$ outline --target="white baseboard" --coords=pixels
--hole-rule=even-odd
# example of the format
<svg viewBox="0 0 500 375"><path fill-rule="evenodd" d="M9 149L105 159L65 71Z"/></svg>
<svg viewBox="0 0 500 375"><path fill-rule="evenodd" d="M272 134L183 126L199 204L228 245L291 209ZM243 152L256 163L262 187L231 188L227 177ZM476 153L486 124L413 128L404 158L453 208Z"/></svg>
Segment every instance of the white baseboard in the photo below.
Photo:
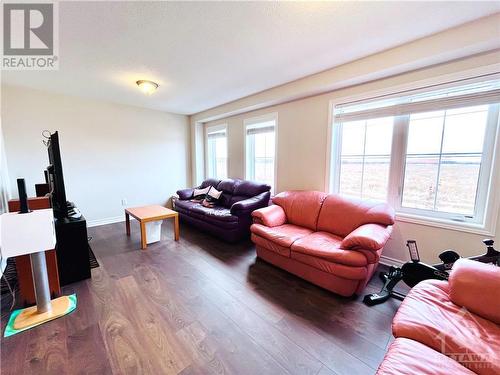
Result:
<svg viewBox="0 0 500 375"><path fill-rule="evenodd" d="M110 224L126 221L123 215L120 216L112 217L101 219L87 221L87 227L92 227Z"/></svg>
<svg viewBox="0 0 500 375"><path fill-rule="evenodd" d="M382 255L380 258L380 263L389 266L400 267L407 261L404 261L397 259L389 257Z"/></svg>

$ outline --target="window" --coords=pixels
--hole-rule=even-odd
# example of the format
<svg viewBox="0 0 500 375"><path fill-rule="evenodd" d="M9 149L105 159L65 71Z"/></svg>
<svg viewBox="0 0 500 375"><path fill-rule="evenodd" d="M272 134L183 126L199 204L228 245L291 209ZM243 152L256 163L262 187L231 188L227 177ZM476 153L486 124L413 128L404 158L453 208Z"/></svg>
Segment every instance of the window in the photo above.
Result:
<svg viewBox="0 0 500 375"><path fill-rule="evenodd" d="M226 125L218 125L220 126L207 127L206 130L207 168L207 177L219 179L227 179L227 144Z"/></svg>
<svg viewBox="0 0 500 375"><path fill-rule="evenodd" d="M253 119L245 120L246 142L246 179L253 180L267 184L274 188L275 182L275 140L276 117L273 115Z"/></svg>
<svg viewBox="0 0 500 375"><path fill-rule="evenodd" d="M335 106L332 145L330 190L344 195L367 199L385 200L395 207L400 217L424 218L428 220L457 222L482 228L486 228L487 206L489 192L494 190L492 176L499 119L500 80L453 87L395 95L371 101L358 102Z"/></svg>

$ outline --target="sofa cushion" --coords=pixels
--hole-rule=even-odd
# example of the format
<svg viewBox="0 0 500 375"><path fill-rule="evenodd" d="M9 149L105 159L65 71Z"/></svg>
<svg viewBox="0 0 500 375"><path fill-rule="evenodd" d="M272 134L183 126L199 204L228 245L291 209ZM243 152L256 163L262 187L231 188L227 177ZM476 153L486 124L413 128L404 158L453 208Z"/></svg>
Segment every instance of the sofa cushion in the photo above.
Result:
<svg viewBox="0 0 500 375"><path fill-rule="evenodd" d="M377 371L376 375L397 375L408 374L431 375L447 375L451 374L458 375L473 375L474 373L452 359L416 341L403 338L397 338L391 345L383 361Z"/></svg>
<svg viewBox="0 0 500 375"><path fill-rule="evenodd" d="M367 277L368 273L366 266L358 267L345 265L327 260L316 256L294 251L292 250L290 254L290 257L295 260L304 264L306 264L317 269L346 279L353 280L362 280Z"/></svg>
<svg viewBox="0 0 500 375"><path fill-rule="evenodd" d="M409 293L402 303L393 321L393 334L397 337L404 337L418 341L450 357L476 373L484 375L500 374L500 326L493 322L476 315L453 303L449 297L449 286L447 282L432 280L426 280L416 285Z"/></svg>
<svg viewBox="0 0 500 375"><path fill-rule="evenodd" d="M193 196L194 189L190 188L186 188L188 189L181 189L176 191L176 193L181 200L186 200L192 198Z"/></svg>
<svg viewBox="0 0 500 375"><path fill-rule="evenodd" d="M329 232L344 237L363 224L373 223L380 224L385 226L394 224L394 211L388 204L371 201L347 198L334 194L327 196L323 203L318 217L317 226L317 230Z"/></svg>
<svg viewBox="0 0 500 375"><path fill-rule="evenodd" d="M290 248L288 247L281 246L274 242L263 237L261 237L253 233L251 235L251 240L258 246L265 248L270 251L274 252L284 257L290 258Z"/></svg>
<svg viewBox="0 0 500 375"><path fill-rule="evenodd" d="M217 190L222 191L219 204L227 208L230 208L232 204L232 199L235 187L237 184L241 183L241 180L226 179L221 181L220 182L217 186Z"/></svg>
<svg viewBox="0 0 500 375"><path fill-rule="evenodd" d="M238 215L245 214L250 214L255 210L265 207L269 204L270 192L264 192L256 196L248 197L243 200L238 201L231 205L230 209L232 214Z"/></svg>
<svg viewBox="0 0 500 375"><path fill-rule="evenodd" d="M336 263L352 266L362 267L367 265L367 258L361 253L354 250L344 250L340 248L342 238L327 232L315 232L296 241L292 244L291 249L293 251L314 256Z"/></svg>
<svg viewBox="0 0 500 375"><path fill-rule="evenodd" d="M465 307L470 311L496 323L500 325L500 267L490 264L486 264L466 259L460 259L455 262L449 278L450 292L450 298L455 304ZM485 289L489 292L484 293Z"/></svg>
<svg viewBox="0 0 500 375"><path fill-rule="evenodd" d="M210 186L217 187L220 182L220 180L216 179L207 179L202 182L199 188L203 188L210 187Z"/></svg>
<svg viewBox="0 0 500 375"><path fill-rule="evenodd" d="M210 219L221 221L236 222L238 221L238 217L231 214L229 209L220 206L210 207L206 207L200 204L197 204L191 208L191 212L201 214Z"/></svg>
<svg viewBox="0 0 500 375"><path fill-rule="evenodd" d="M281 206L275 205L271 205L257 210L252 211L252 217L255 223L262 224L268 227L273 227L282 225L286 223L286 216L284 211Z"/></svg>
<svg viewBox="0 0 500 375"><path fill-rule="evenodd" d="M186 215L192 216L198 219L203 220L211 221L218 224L225 228L233 228L238 225L239 218L236 216L231 214L229 209L223 207L217 206L210 208L202 206L200 203L194 202L177 200L175 210Z"/></svg>
<svg viewBox="0 0 500 375"><path fill-rule="evenodd" d="M176 200L175 205L175 209L177 210L181 210L184 212L189 212L193 207L201 205L199 203L190 201L191 200Z"/></svg>
<svg viewBox="0 0 500 375"><path fill-rule="evenodd" d="M243 180L239 180L239 183L235 185L233 193L235 196L239 196L250 197L258 195L264 192L270 191L271 187L269 185L253 181ZM242 198L245 199L247 198Z"/></svg>
<svg viewBox="0 0 500 375"><path fill-rule="evenodd" d="M285 191L273 197L272 202L284 208L288 223L304 227L316 231L318 215L322 204L327 195L326 193L315 191Z"/></svg>
<svg viewBox="0 0 500 375"><path fill-rule="evenodd" d="M383 248L390 237L392 230L392 226L382 226L384 225L369 223L371 224L364 224L355 229L344 238L341 245L345 249L362 249L366 250L377 251Z"/></svg>
<svg viewBox="0 0 500 375"><path fill-rule="evenodd" d="M259 224L253 224L250 228L252 233L269 240L274 242L279 245L285 247L290 247L292 243L299 239L312 233L311 230L303 227L291 224L285 224L280 226L272 227L267 227L263 225Z"/></svg>

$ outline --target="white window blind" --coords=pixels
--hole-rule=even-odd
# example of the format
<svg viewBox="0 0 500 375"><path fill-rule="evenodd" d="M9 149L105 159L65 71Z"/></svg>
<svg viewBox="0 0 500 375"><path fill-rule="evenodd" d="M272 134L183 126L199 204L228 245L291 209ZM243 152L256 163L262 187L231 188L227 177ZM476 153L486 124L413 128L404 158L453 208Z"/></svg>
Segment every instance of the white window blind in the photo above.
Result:
<svg viewBox="0 0 500 375"><path fill-rule="evenodd" d="M469 107L500 102L500 81L492 81L485 83L477 83L468 85L453 89L445 89L432 91L425 93L416 93L393 97L387 97L383 99L343 104L335 107L335 122L346 122L363 120L384 117L397 116L441 110Z"/></svg>
<svg viewBox="0 0 500 375"><path fill-rule="evenodd" d="M219 131L209 132L208 133L208 139L214 139L225 138L226 136L226 131L224 130L217 130Z"/></svg>

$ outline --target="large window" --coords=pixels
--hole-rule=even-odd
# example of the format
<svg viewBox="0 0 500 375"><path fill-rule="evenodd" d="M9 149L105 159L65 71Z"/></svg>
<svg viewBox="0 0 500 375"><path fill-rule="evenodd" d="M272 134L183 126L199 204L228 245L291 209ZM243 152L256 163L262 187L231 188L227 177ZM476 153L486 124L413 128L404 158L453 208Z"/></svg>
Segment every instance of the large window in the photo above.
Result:
<svg viewBox="0 0 500 375"><path fill-rule="evenodd" d="M274 115L245 120L245 128L246 168L246 179L253 180L268 184L274 188L275 182L275 138L276 118Z"/></svg>
<svg viewBox="0 0 500 375"><path fill-rule="evenodd" d="M206 128L206 138L207 160L207 177L219 179L227 179L227 144L226 125L219 125Z"/></svg>
<svg viewBox="0 0 500 375"><path fill-rule="evenodd" d="M335 106L332 145L331 174L330 189L344 195L366 199L387 200L401 216L458 222L485 228L488 198L493 198L492 190L494 181L492 177L499 119L500 82L492 81L449 88L396 95L380 99Z"/></svg>

